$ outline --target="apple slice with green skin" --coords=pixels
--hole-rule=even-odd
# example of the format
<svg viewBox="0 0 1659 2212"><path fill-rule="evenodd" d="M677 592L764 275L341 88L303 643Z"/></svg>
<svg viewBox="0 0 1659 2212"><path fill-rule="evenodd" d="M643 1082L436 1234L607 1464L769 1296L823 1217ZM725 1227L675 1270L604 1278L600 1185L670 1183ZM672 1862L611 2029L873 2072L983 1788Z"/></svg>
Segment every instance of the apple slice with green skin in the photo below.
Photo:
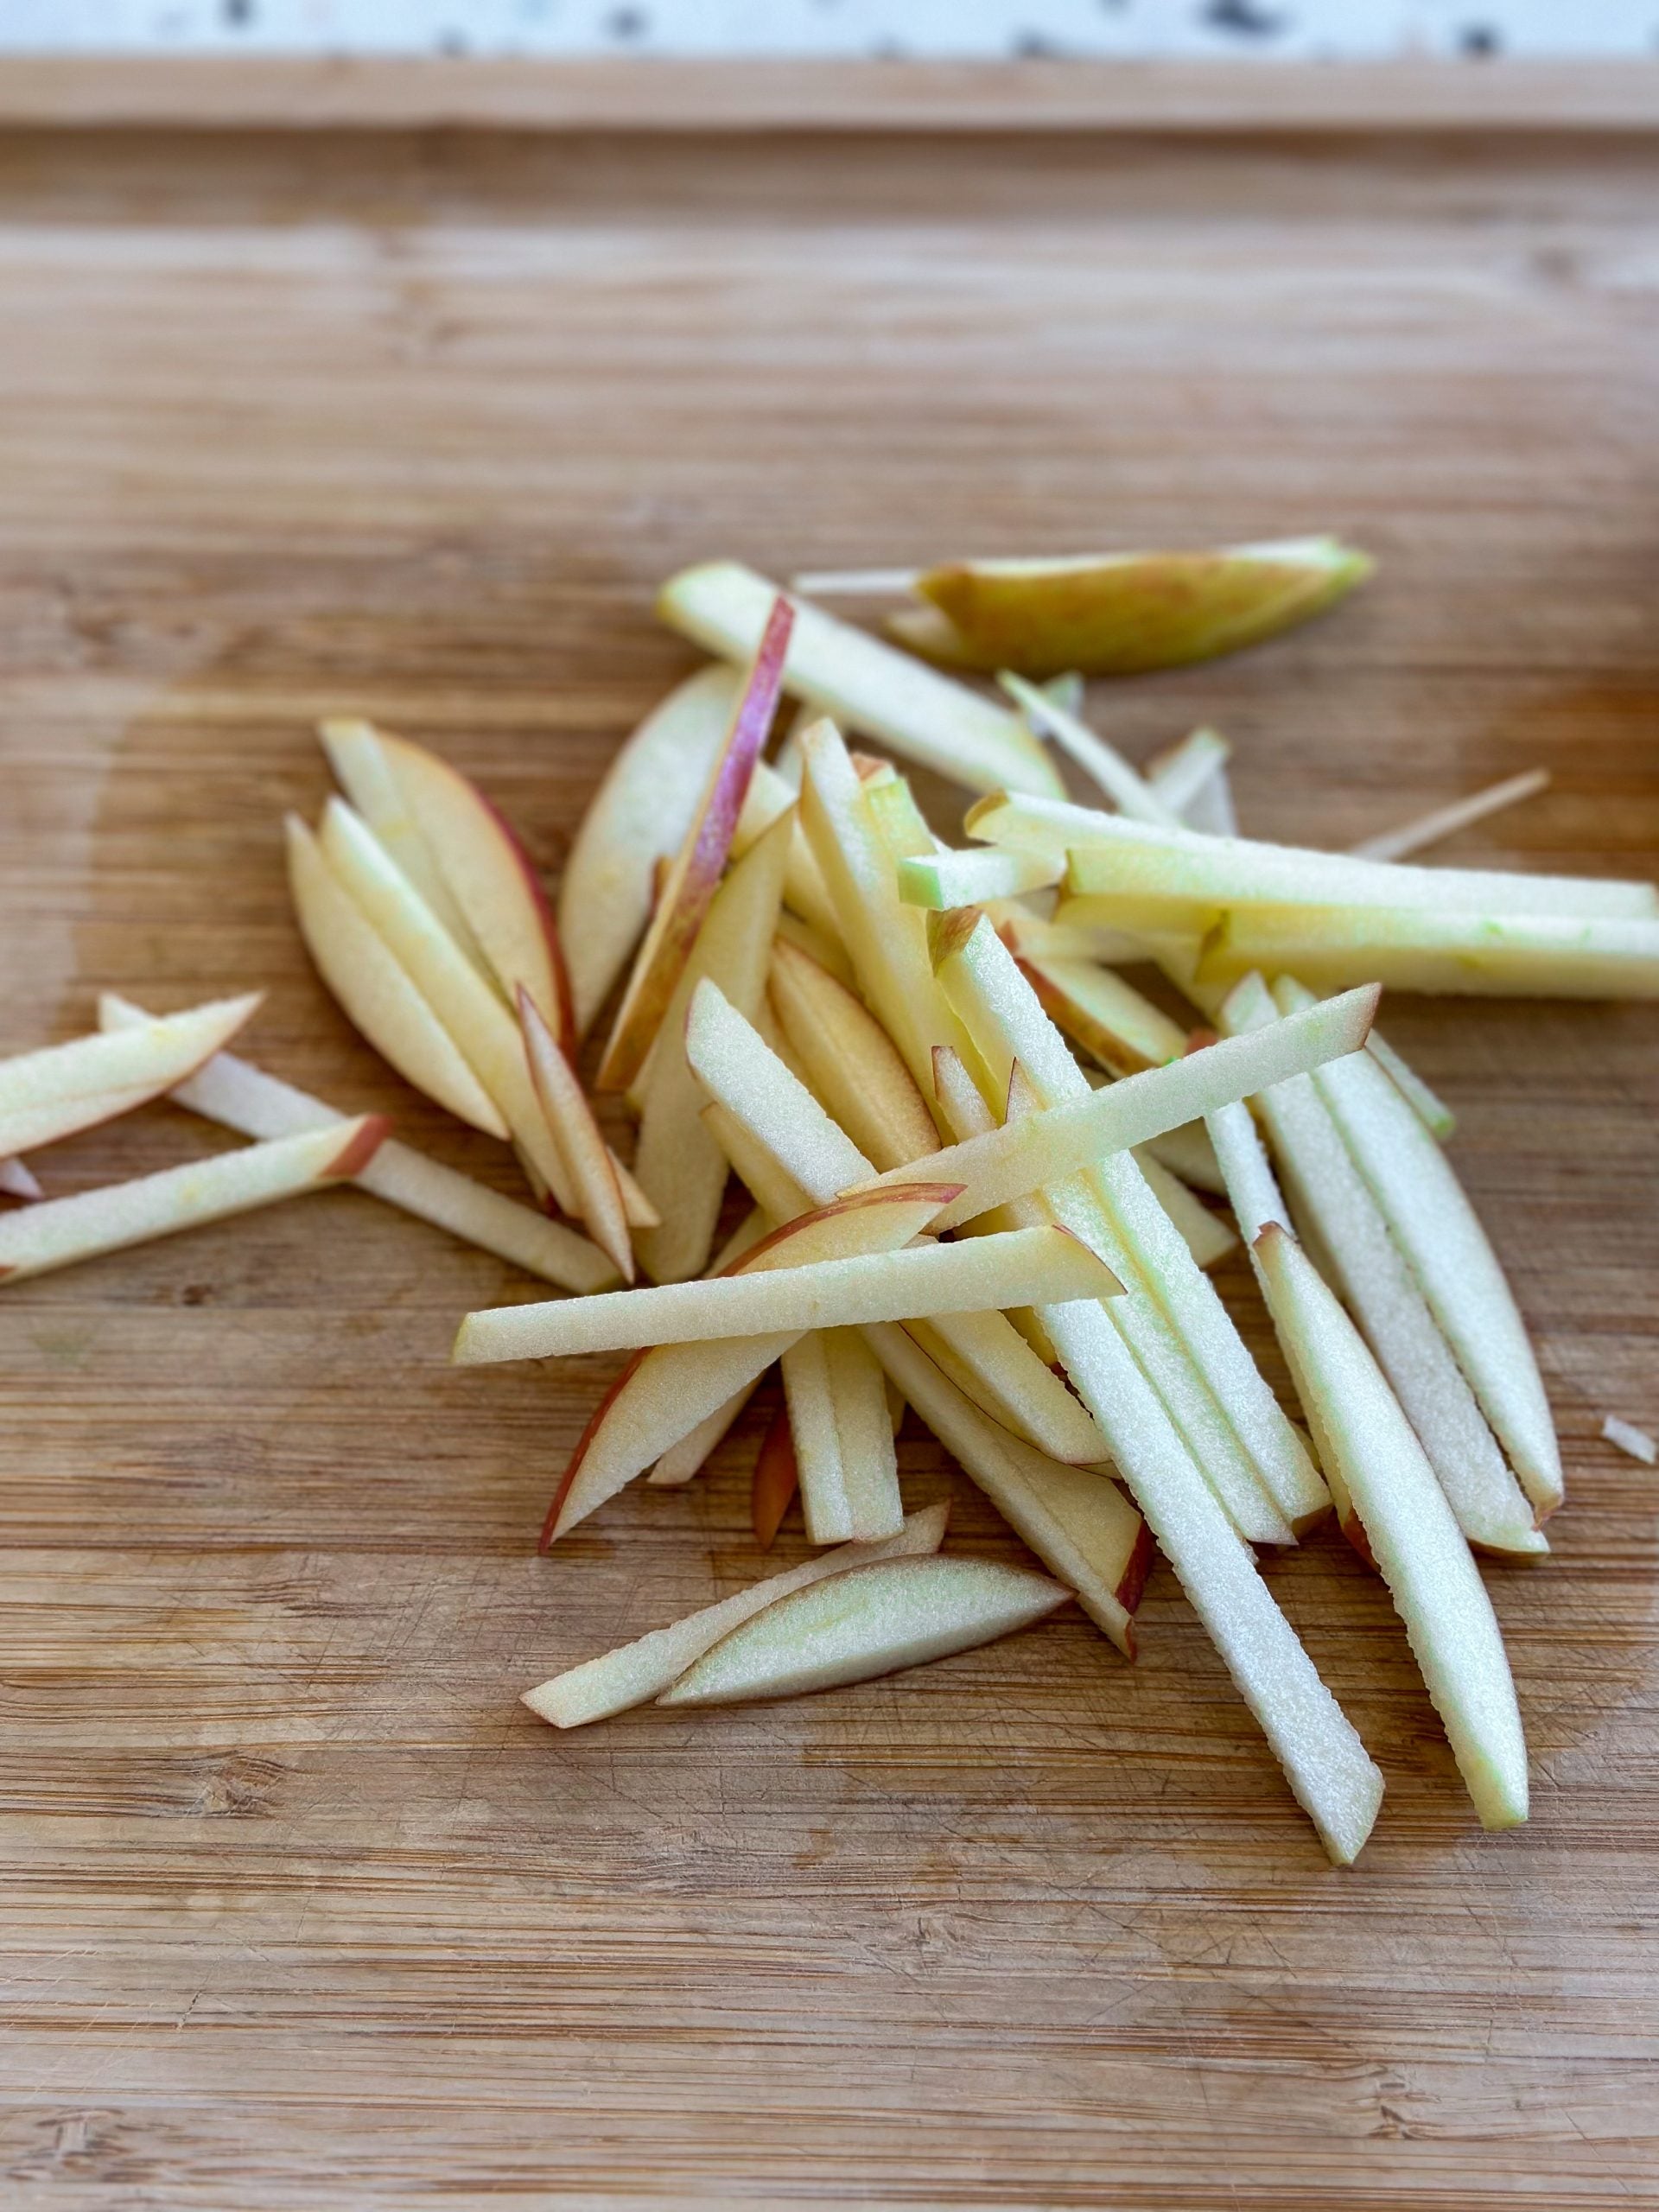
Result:
<svg viewBox="0 0 1659 2212"><path fill-rule="evenodd" d="M628 1363L597 1409L568 1465L549 1510L541 1541L543 1550L648 1467L773 1363L801 1332L791 1329L746 1338L653 1347ZM840 1203L790 1220L742 1253L732 1272L785 1268L849 1255L899 1249L927 1226L951 1186L921 1185L887 1196L889 1205Z"/></svg>
<svg viewBox="0 0 1659 2212"><path fill-rule="evenodd" d="M1507 1465L1464 1376L1312 1078L1303 1076L1262 1092L1256 1102L1294 1202L1297 1224L1315 1235L1320 1268L1355 1315L1414 1428L1468 1540L1503 1554L1528 1554L1548 1551L1547 1540L1533 1527L1533 1510ZM1246 1108L1221 1109L1210 1121L1247 1243L1253 1243L1263 1227L1289 1221ZM1224 1022L1241 1028L1273 1020L1274 1002L1258 977L1240 984L1222 1011Z"/></svg>
<svg viewBox="0 0 1659 2212"><path fill-rule="evenodd" d="M902 1523L896 1453L882 1369L856 1329L816 1330L790 1347L781 1363L789 1422L810 1541L817 1544L874 1540L894 1534Z"/></svg>
<svg viewBox="0 0 1659 2212"><path fill-rule="evenodd" d="M1063 787L1041 751L1015 715L808 602L798 601L784 687L789 695L973 791L1024 790L1058 794ZM755 652L776 594L776 586L739 563L715 562L681 571L663 588L656 607L663 621L724 658L742 662Z"/></svg>
<svg viewBox="0 0 1659 2212"><path fill-rule="evenodd" d="M756 1012L763 1002L793 822L781 817L733 867L715 896L671 998L658 1046L646 1068L635 1168L641 1183L662 1214L662 1226L640 1236L638 1246L644 1269L658 1282L683 1280L702 1268L711 1249L728 1173L727 1161L701 1120L704 1095L687 1060L683 1040L692 997L705 982L716 984L743 1008Z"/></svg>
<svg viewBox="0 0 1659 2212"><path fill-rule="evenodd" d="M408 1082L475 1128L505 1140L509 1133L506 1122L433 1007L356 899L335 874L323 849L305 824L291 814L286 822L289 886L301 933L325 983L359 1033Z"/></svg>
<svg viewBox="0 0 1659 2212"><path fill-rule="evenodd" d="M959 851L948 850L904 858L898 864L899 893L905 903L926 909L943 911L977 905L990 899L1018 897L1058 884L1065 871L1059 865L1042 856L988 847Z"/></svg>
<svg viewBox="0 0 1659 2212"><path fill-rule="evenodd" d="M534 1088L519 1028L499 996L463 956L429 907L350 806L336 796L327 803L321 840L322 853L332 872L416 987L480 1084L493 1100L527 1166L541 1179L563 1212L575 1211L575 1195L559 1147Z"/></svg>
<svg viewBox="0 0 1659 2212"><path fill-rule="evenodd" d="M949 1507L942 1503L907 1516L899 1534L878 1544L850 1545L826 1552L550 1679L523 1694L522 1701L539 1717L561 1729L584 1726L653 1700L732 1630L792 1592L886 1558L936 1554L944 1536Z"/></svg>
<svg viewBox="0 0 1659 2212"><path fill-rule="evenodd" d="M1211 835L1233 836L1238 833L1227 766L1232 748L1217 731L1205 728L1195 730L1147 766L1146 780L1157 798L1189 827Z"/></svg>
<svg viewBox="0 0 1659 2212"><path fill-rule="evenodd" d="M147 1021L118 1036L99 1033L0 1061L0 1160L86 1128L164 1094L217 1052L243 1027L260 1004L263 994L255 993Z"/></svg>
<svg viewBox="0 0 1659 2212"><path fill-rule="evenodd" d="M710 987L697 994L687 1032L687 1058L719 1109L709 1109L711 1126L734 1166L762 1205L772 1210L772 1197L756 1185L772 1162L811 1203L869 1169L870 1163L804 1086L784 1066L753 1028ZM1000 1311L963 1311L938 1319L929 1336L940 1338L939 1356L953 1359L952 1376L995 1416L1057 1458L1091 1465L1102 1457L1103 1439L1076 1400Z"/></svg>
<svg viewBox="0 0 1659 2212"><path fill-rule="evenodd" d="M1564 1489L1559 1446L1546 1395L1525 1327L1500 1264L1452 1166L1414 1111L1369 1056L1357 1056L1337 1071L1322 1071L1315 1086L1443 1332L1541 1522L1561 1503ZM1280 1005L1297 1005L1306 994L1287 977L1274 988Z"/></svg>
<svg viewBox="0 0 1659 2212"><path fill-rule="evenodd" d="M1002 1304L1026 1305L1114 1294L1118 1281L1109 1268L1073 1232L1045 1225L953 1243L925 1243L906 1249L834 1259L758 1274L736 1274L554 1302L480 1310L464 1318L452 1356L458 1364L571 1356L782 1332L790 1333L970 1312Z"/></svg>
<svg viewBox="0 0 1659 2212"><path fill-rule="evenodd" d="M1416 817L1395 829L1360 841L1349 849L1356 856L1382 861L1399 861L1442 841L1506 808L1547 789L1551 779L1547 770L1534 768Z"/></svg>
<svg viewBox="0 0 1659 2212"><path fill-rule="evenodd" d="M791 1417L787 1406L779 1408L763 1440L753 1474L751 1494L752 1528L758 1546L764 1553L771 1549L784 1519L800 1487L799 1471L791 1431Z"/></svg>
<svg viewBox="0 0 1659 2212"><path fill-rule="evenodd" d="M0 1219L0 1281L10 1283L108 1252L143 1243L355 1177L371 1159L390 1125L384 1116L367 1116L340 1126L244 1148L132 1180L43 1203Z"/></svg>
<svg viewBox="0 0 1659 2212"><path fill-rule="evenodd" d="M1496 1617L1464 1535L1400 1404L1340 1304L1291 1236L1274 1223L1262 1230L1255 1248L1274 1319L1323 1460L1340 1474L1388 1586L1483 1825L1497 1830L1522 1822L1528 1813L1527 1756L1511 1675Z"/></svg>
<svg viewBox="0 0 1659 2212"><path fill-rule="evenodd" d="M853 962L862 996L901 1056L925 1098L936 1044L966 1052L967 1039L935 984L928 956L925 916L899 899L893 853L878 825L868 791L833 724L820 721L802 734L804 772L800 817L835 908L840 936Z"/></svg>
<svg viewBox="0 0 1659 2212"><path fill-rule="evenodd" d="M481 975L489 975L487 963L423 834L409 793L396 773L384 734L374 724L359 717L336 717L321 722L318 734L340 789L399 868L408 877L457 945Z"/></svg>
<svg viewBox="0 0 1659 2212"><path fill-rule="evenodd" d="M730 728L743 683L740 671L721 663L702 669L682 683L645 718L617 754L579 824L561 880L556 918L570 979L577 1030L584 1035L626 968L653 910L655 864L677 853L696 814L708 777Z"/></svg>
<svg viewBox="0 0 1659 2212"><path fill-rule="evenodd" d="M798 1695L875 1678L973 1648L1033 1624L1070 1600L1072 1592L1047 1578L996 1562L936 1554L864 1565L779 1599L714 1645L656 1702L672 1707L703 1706Z"/></svg>
<svg viewBox="0 0 1659 2212"><path fill-rule="evenodd" d="M624 1091L641 1068L673 996L719 884L754 766L766 740L779 696L784 664L794 619L787 601L774 601L725 741L710 768L696 813L672 862L634 963L595 1079L600 1090Z"/></svg>
<svg viewBox="0 0 1659 2212"><path fill-rule="evenodd" d="M0 1159L0 1193L27 1202L37 1201L44 1198L44 1191L25 1161L16 1157Z"/></svg>
<svg viewBox="0 0 1659 2212"><path fill-rule="evenodd" d="M530 858L514 830L476 785L439 756L405 740L382 732L381 743L437 869L509 1006L516 1005L520 990L527 994L564 1049L575 1043L571 994L552 912Z"/></svg>
<svg viewBox="0 0 1659 2212"><path fill-rule="evenodd" d="M626 1205L615 1164L575 1076L536 1001L522 983L518 989L518 1010L532 1085L563 1160L573 1198L573 1208L626 1284L634 1282L635 1268Z"/></svg>
<svg viewBox="0 0 1659 2212"><path fill-rule="evenodd" d="M1113 1319L1155 1382L1206 1472L1226 1483L1230 1511L1243 1504L1254 1480L1292 1531L1306 1527L1329 1507L1325 1489L1214 1290L1133 1159L1116 1154L1102 1158L1082 1179L1092 1235L1103 1236L1098 1249L1132 1287ZM1096 1096L995 930L982 918L970 931L952 932L940 966L940 982L972 1035L994 1082L1007 1083L1012 1107L1014 1070L1022 1070L1036 1109ZM1153 1081L1156 1071L1124 1083Z"/></svg>
<svg viewBox="0 0 1659 2212"><path fill-rule="evenodd" d="M397 1141L388 1137L353 1179L358 1185L390 1205L569 1290L586 1293L612 1287L619 1279L614 1266L594 1245L560 1224ZM175 1103L221 1126L255 1139L275 1139L346 1124L351 1117L227 1052L219 1052L169 1094ZM143 1010L107 992L99 998L99 1020L105 1029L129 1027L150 1019Z"/></svg>
<svg viewBox="0 0 1659 2212"><path fill-rule="evenodd" d="M862 1332L865 1339L922 1420L1046 1567L1075 1592L1085 1612L1127 1658L1135 1657L1134 1612L1139 1603L1152 1560L1151 1536L1141 1516L1103 1471L1063 1465L1013 1436L953 1384L906 1331L894 1325L875 1325Z"/></svg>
<svg viewBox="0 0 1659 2212"><path fill-rule="evenodd" d="M1366 906L1389 912L1416 909L1431 919L1514 913L1543 920L1652 921L1659 907L1653 885L1637 881L1389 863L1240 837L1210 837L1181 826L1022 795L998 795L979 802L964 817L964 833L978 841L1054 861L1066 856L1069 889L1099 909L1109 901L1198 916L1223 908L1306 905L1319 909Z"/></svg>
<svg viewBox="0 0 1659 2212"><path fill-rule="evenodd" d="M889 631L929 658L988 672L1005 668L1046 678L1071 669L1094 677L1133 674L1208 659L1261 642L1325 610L1373 572L1370 557L1326 536L1205 550L952 563L917 575L912 586L928 605L890 618Z"/></svg>
<svg viewBox="0 0 1659 2212"><path fill-rule="evenodd" d="M1339 989L1363 974L1393 988L1430 995L1650 1000L1659 996L1659 919L1582 919L1567 915L1431 914L1417 908L1261 906L1230 911L1203 940L1197 971L1201 981L1227 985L1251 969L1295 972L1324 989Z"/></svg>
<svg viewBox="0 0 1659 2212"><path fill-rule="evenodd" d="M1074 1384L1111 1439L1114 1461L1246 1702L1262 1726L1300 1802L1313 1820L1330 1856L1338 1864L1351 1863L1370 1831L1383 1794L1382 1778L1263 1581L1248 1549L1206 1483L1103 1308L1084 1305L1057 1309L1049 1324Z"/></svg>
<svg viewBox="0 0 1659 2212"><path fill-rule="evenodd" d="M863 1154L880 1170L937 1149L938 1131L925 1100L885 1031L855 995L796 945L781 938L772 947L768 989L781 1029L816 1091Z"/></svg>

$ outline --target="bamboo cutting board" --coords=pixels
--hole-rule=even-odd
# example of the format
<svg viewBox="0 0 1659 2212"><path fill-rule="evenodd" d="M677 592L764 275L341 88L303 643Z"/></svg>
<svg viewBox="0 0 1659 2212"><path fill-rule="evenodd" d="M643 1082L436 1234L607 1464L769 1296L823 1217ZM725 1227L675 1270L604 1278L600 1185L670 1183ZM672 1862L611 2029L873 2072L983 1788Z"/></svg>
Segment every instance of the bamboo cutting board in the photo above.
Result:
<svg viewBox="0 0 1659 2212"><path fill-rule="evenodd" d="M1659 2202L1659 1478L1597 1440L1606 1411L1659 1426L1659 1019L1648 1008L1398 1002L1389 1030L1461 1115L1456 1154L1535 1329L1572 1477L1548 1564L1491 1572L1531 1737L1535 1815L1523 1833L1481 1837L1383 1593L1330 1535L1265 1567L1388 1777L1388 1802L1360 1866L1332 1872L1166 1573L1154 1574L1133 1670L1075 1617L915 1675L817 1700L683 1720L647 1711L560 1738L515 1703L522 1687L753 1577L746 1488L764 1405L688 1492L631 1491L544 1562L531 1548L552 1479L614 1363L472 1372L443 1363L458 1314L530 1290L511 1269L345 1192L16 1288L0 1304L3 1490L0 2200L20 2208L333 2208L531 2202L1312 2208ZM551 878L605 760L690 657L648 613L663 574L720 551L770 569L1341 530L1381 556L1379 581L1336 618L1242 659L1095 693L1092 710L1131 752L1212 720L1234 738L1247 827L1337 845L1522 766L1552 770L1552 792L1450 849L1464 857L1646 875L1658 868L1658 153L1635 73L1453 99L1340 85L1345 128L1320 131L1319 86L1171 102L1166 79L1073 79L1058 117L1012 83L928 120L928 79L841 77L789 133L725 79L658 73L635 111L522 74L496 130L488 78L242 78L218 130L177 80L11 73L0 100L0 1051L85 1027L102 985L162 1007L263 984L251 1056L511 1186L502 1160L401 1088L357 1041L310 975L286 912L278 820L322 797L314 718L355 708L442 747L507 806ZM226 1141L161 1107L46 1156L54 1191L143 1171ZM957 1541L1003 1557L1019 1548L913 1422L901 1448L911 1501L952 1496ZM1261 1313L1238 1266L1224 1281L1259 1346Z"/></svg>

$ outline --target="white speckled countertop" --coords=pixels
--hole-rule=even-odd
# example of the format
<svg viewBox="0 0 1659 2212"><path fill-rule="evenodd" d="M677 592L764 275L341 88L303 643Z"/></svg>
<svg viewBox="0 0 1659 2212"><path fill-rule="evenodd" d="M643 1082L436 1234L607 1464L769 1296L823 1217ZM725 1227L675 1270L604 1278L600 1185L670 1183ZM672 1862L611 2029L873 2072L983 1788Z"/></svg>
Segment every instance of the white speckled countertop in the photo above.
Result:
<svg viewBox="0 0 1659 2212"><path fill-rule="evenodd" d="M1659 0L0 0L0 48L19 50L233 50L575 54L611 53L823 54L1360 57L1403 54L1634 55L1659 52Z"/></svg>

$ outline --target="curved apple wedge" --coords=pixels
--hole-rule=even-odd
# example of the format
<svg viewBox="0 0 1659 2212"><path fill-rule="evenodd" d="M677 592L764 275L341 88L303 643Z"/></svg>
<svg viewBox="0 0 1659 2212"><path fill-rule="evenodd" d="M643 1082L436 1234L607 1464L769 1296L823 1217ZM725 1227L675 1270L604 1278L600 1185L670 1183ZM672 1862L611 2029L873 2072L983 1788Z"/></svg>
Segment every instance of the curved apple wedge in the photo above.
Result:
<svg viewBox="0 0 1659 2212"><path fill-rule="evenodd" d="M506 1122L420 988L331 867L320 843L305 823L291 814L286 820L289 880L299 928L317 969L340 1006L365 1039L413 1086L476 1128L503 1140L509 1135Z"/></svg>
<svg viewBox="0 0 1659 2212"><path fill-rule="evenodd" d="M868 1680L968 1649L1029 1625L1067 1602L1073 1593L1048 1578L996 1562L936 1554L862 1566L782 1598L720 1640L657 1700L664 1706L710 1705L797 1695Z"/></svg>
<svg viewBox="0 0 1659 2212"><path fill-rule="evenodd" d="M391 1124L381 1116L366 1117L184 1165L143 1178L46 1202L0 1220L0 1282L16 1281L238 1214L303 1192L355 1178L370 1161Z"/></svg>
<svg viewBox="0 0 1659 2212"><path fill-rule="evenodd" d="M1276 1223L1262 1230L1254 1247L1270 1310L1324 1464L1349 1496L1399 1614L1484 1827L1502 1829L1524 1821L1528 1812L1527 1753L1511 1675L1497 1619L1465 1539L1403 1410L1351 1321L1293 1236Z"/></svg>
<svg viewBox="0 0 1659 2212"><path fill-rule="evenodd" d="M929 658L988 671L1007 666L1039 678L1075 670L1086 676L1132 674L1207 659L1258 643L1325 610L1370 575L1374 564L1368 556L1328 536L1195 550L949 563L916 576L912 586L928 604L891 618L889 630Z"/></svg>
<svg viewBox="0 0 1659 2212"><path fill-rule="evenodd" d="M0 1161L95 1125L159 1096L191 1074L234 1036L260 1004L262 994L253 993L145 1021L118 1035L95 1033L0 1062Z"/></svg>
<svg viewBox="0 0 1659 2212"><path fill-rule="evenodd" d="M340 789L480 975L486 964L416 818L410 799L394 771L384 732L361 717L332 717L319 724L318 735Z"/></svg>
<svg viewBox="0 0 1659 2212"><path fill-rule="evenodd" d="M575 1043L575 1021L569 986L553 914L529 855L511 825L474 783L439 756L406 740L381 732L381 745L442 880L509 1004L525 991L564 1047Z"/></svg>
<svg viewBox="0 0 1659 2212"><path fill-rule="evenodd" d="M730 728L741 684L741 671L722 663L702 669L677 686L645 716L614 757L577 830L562 877L556 912L572 988L577 1032L584 1035L622 972L651 917L657 863L677 852L692 820L712 764Z"/></svg>
<svg viewBox="0 0 1659 2212"><path fill-rule="evenodd" d="M727 737L714 760L692 821L673 860L633 965L596 1076L597 1089L625 1091L642 1067L690 956L726 864L755 763L763 749L777 707L793 621L790 603L781 598L774 601Z"/></svg>
<svg viewBox="0 0 1659 2212"><path fill-rule="evenodd" d="M899 1534L877 1544L848 1544L817 1556L543 1682L524 1694L522 1701L541 1718L561 1729L587 1725L654 1699L726 1635L778 1600L824 1580L888 1558L936 1554L945 1533L950 1507L943 1502L908 1516Z"/></svg>

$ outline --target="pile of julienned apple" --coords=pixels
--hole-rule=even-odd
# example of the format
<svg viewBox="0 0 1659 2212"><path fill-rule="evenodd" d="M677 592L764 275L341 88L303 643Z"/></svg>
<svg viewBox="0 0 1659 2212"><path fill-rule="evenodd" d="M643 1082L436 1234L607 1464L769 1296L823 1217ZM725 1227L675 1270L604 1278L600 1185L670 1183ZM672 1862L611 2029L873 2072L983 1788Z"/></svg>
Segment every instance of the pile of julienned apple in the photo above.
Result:
<svg viewBox="0 0 1659 2212"><path fill-rule="evenodd" d="M1319 538L1198 555L956 565L923 576L826 575L817 589L917 597L890 625L905 651L731 563L686 570L664 588L664 618L718 657L659 704L619 754L574 838L555 920L513 833L476 788L432 753L359 721L323 727L340 794L287 836L295 910L317 968L361 1033L423 1092L517 1150L533 1204L509 1199L227 1053L252 998L158 1019L106 995L99 1034L0 1065L0 1187L36 1197L25 1152L164 1093L258 1142L200 1165L0 1217L0 1274L21 1274L344 1178L580 1295L467 1315L454 1349L461 1363L628 1351L557 1484L542 1540L550 1546L632 1480L691 1481L774 1363L784 1395L753 1470L753 1525L766 1547L798 1494L813 1556L798 1567L543 1683L524 1701L563 1728L643 1703L705 1704L829 1688L982 1643L1074 1599L1127 1658L1154 1542L1164 1551L1333 1859L1351 1861L1376 1817L1383 1781L1256 1569L1254 1545L1292 1545L1328 1513L1386 1582L1482 1821L1500 1828L1526 1817L1526 1751L1503 1644L1471 1552L1529 1557L1564 1492L1559 1451L1535 1362L1504 1276L1442 1149L1451 1116L1372 1027L1380 981L1431 990L1659 996L1659 899L1649 885L1402 865L1405 856L1541 784L1525 775L1338 855L1238 836L1221 738L1200 730L1141 773L1083 722L1080 679L1230 651L1324 607L1366 573L1363 558ZM944 1554L944 1508L904 1511L893 1438L906 1406L933 1431L1048 1572ZM1229 1200L1295 1382L1305 1431L1265 1383L1206 1271L1238 1238L1198 1192ZM961 850L941 843L887 753L924 763L976 793ZM631 1169L613 1152L576 1072L585 1036L613 1001L592 1088L625 1098L639 1125ZM1119 971L1151 963L1197 1011L1179 1022ZM1111 810L1071 802L1048 744L1092 779ZM1001 674L1007 704L918 658ZM753 1208L715 1251L733 1171ZM771 763L763 757L785 696L800 709Z"/></svg>

